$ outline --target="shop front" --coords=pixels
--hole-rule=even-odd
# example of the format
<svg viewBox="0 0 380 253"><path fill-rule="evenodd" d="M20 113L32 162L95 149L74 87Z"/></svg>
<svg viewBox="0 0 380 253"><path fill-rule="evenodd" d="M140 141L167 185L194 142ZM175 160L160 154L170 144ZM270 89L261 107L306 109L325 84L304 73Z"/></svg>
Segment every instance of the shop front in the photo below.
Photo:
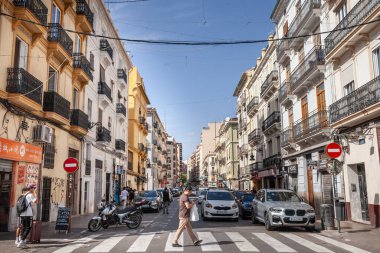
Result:
<svg viewBox="0 0 380 253"><path fill-rule="evenodd" d="M284 186L283 188L287 189L292 190L297 193L298 175L298 165L296 164L288 164L290 165L285 165L281 166L280 173L283 178L283 182Z"/></svg>
<svg viewBox="0 0 380 253"><path fill-rule="evenodd" d="M278 168L276 167L272 167L258 172L258 177L261 178L262 182L261 181L262 188L274 189L280 187L282 181L282 177L280 177Z"/></svg>

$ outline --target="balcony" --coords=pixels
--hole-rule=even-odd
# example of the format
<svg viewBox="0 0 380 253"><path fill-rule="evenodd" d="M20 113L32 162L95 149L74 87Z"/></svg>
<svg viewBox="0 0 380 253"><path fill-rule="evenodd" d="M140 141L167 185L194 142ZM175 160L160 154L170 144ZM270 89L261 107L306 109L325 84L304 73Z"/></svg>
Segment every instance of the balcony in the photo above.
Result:
<svg viewBox="0 0 380 253"><path fill-rule="evenodd" d="M92 33L93 31L93 25L94 15L91 10L86 1L87 0L76 0L76 11L77 15L75 20L76 22L76 29L80 28L81 32L88 33Z"/></svg>
<svg viewBox="0 0 380 253"><path fill-rule="evenodd" d="M141 128L145 128L145 125L146 121L145 117L141 116L139 116L139 123ZM161 135L161 131L159 129L158 134Z"/></svg>
<svg viewBox="0 0 380 253"><path fill-rule="evenodd" d="M128 87L127 86L128 82L127 75L124 69L118 69L117 71L118 81L119 79L119 84L123 90L124 89Z"/></svg>
<svg viewBox="0 0 380 253"><path fill-rule="evenodd" d="M260 142L262 137L262 133L260 129L254 129L248 136L248 141L251 146L255 146L256 145Z"/></svg>
<svg viewBox="0 0 380 253"><path fill-rule="evenodd" d="M262 126L262 130L265 135L271 135L277 132L281 129L281 122L280 113L279 111L275 111L263 121Z"/></svg>
<svg viewBox="0 0 380 253"><path fill-rule="evenodd" d="M108 145L111 141L111 131L106 128L102 126L98 126L97 129L97 131L96 142L101 145Z"/></svg>
<svg viewBox="0 0 380 253"><path fill-rule="evenodd" d="M87 134L89 128L89 124L88 115L86 114L82 111L78 109L75 109L71 110L71 131L79 135L83 136Z"/></svg>
<svg viewBox="0 0 380 253"><path fill-rule="evenodd" d="M291 105L292 104L292 100L293 96L291 92L291 84L289 80L285 80L282 84L279 91L279 102L280 104L285 106L286 107Z"/></svg>
<svg viewBox="0 0 380 253"><path fill-rule="evenodd" d="M296 143L302 147L310 146L328 140L330 134L328 118L328 114L327 110L315 110L309 114L307 118L301 119L295 122L293 126L293 135L295 143Z"/></svg>
<svg viewBox="0 0 380 253"><path fill-rule="evenodd" d="M289 40L284 37L283 38L279 43L277 49L277 57L278 63L283 65L289 61L290 59L290 53Z"/></svg>
<svg viewBox="0 0 380 253"><path fill-rule="evenodd" d="M49 92L44 92L43 107L44 114L45 118L46 118L55 122L59 124L65 125L69 125L70 123L70 102L56 92L52 91L47 91Z"/></svg>
<svg viewBox="0 0 380 253"><path fill-rule="evenodd" d="M103 106L104 107L105 107L112 104L112 92L110 87L104 82L99 82L98 84L98 88L99 100Z"/></svg>
<svg viewBox="0 0 380 253"><path fill-rule="evenodd" d="M293 146L294 141L293 136L293 129L288 127L284 129L283 130L281 133L281 147L288 151L290 151L294 149L294 144Z"/></svg>
<svg viewBox="0 0 380 253"><path fill-rule="evenodd" d="M263 169L269 169L273 167L277 167L281 166L282 161L281 156L280 154L275 154L277 155L274 155L264 159L263 162Z"/></svg>
<svg viewBox="0 0 380 253"><path fill-rule="evenodd" d="M330 115L330 122L332 127L352 127L360 123L365 122L380 116L380 108L379 104L380 100L380 76L379 76L347 95L330 105L329 109Z"/></svg>
<svg viewBox="0 0 380 253"><path fill-rule="evenodd" d="M264 170L263 169L263 163L261 162L256 162L249 165L249 167L250 173L252 174L256 172Z"/></svg>
<svg viewBox="0 0 380 253"><path fill-rule="evenodd" d="M239 156L243 156L248 154L248 146L247 144L243 144L240 148L239 146Z"/></svg>
<svg viewBox="0 0 380 253"><path fill-rule="evenodd" d="M363 39L362 35L366 35L375 28L379 24L376 22L374 23L356 27L358 24L367 23L372 21L378 19L378 13L380 6L380 0L360 0L342 20L325 39L326 56L330 59L334 58L338 58L346 52L347 48L359 42L358 41ZM351 29L343 29L347 27L355 27Z"/></svg>
<svg viewBox="0 0 380 253"><path fill-rule="evenodd" d="M273 70L267 77L261 87L261 94L260 92L261 97L265 100L267 100L277 91L278 87L278 72L277 70Z"/></svg>
<svg viewBox="0 0 380 253"><path fill-rule="evenodd" d="M100 42L100 49L102 57L103 62L105 66L106 67L111 66L109 65L113 64L113 50L111 46L107 40L105 39L101 39Z"/></svg>
<svg viewBox="0 0 380 253"><path fill-rule="evenodd" d="M120 139L116 139L115 142L115 148L117 153L119 153L124 154L126 150L126 145L125 141L124 141Z"/></svg>
<svg viewBox="0 0 380 253"><path fill-rule="evenodd" d="M48 44L48 56L52 55L53 56L61 63L66 60L71 62L73 51L73 42L69 35L66 32L61 26L59 23L50 23L49 26L48 34L47 38L49 43Z"/></svg>
<svg viewBox="0 0 380 253"><path fill-rule="evenodd" d="M295 37L309 34L318 26L320 25L321 7L321 0L305 0L300 10L292 22L289 27L289 37ZM299 45L305 38L301 37L300 38L296 38L289 41L289 46L292 48Z"/></svg>
<svg viewBox="0 0 380 253"><path fill-rule="evenodd" d="M259 108L259 98L258 96L254 96L250 102L249 103L247 107L247 110L248 116L252 118L257 112Z"/></svg>
<svg viewBox="0 0 380 253"><path fill-rule="evenodd" d="M29 111L40 111L42 108L42 95L43 83L35 77L25 70L21 68L7 68L7 85L6 90L8 93L8 99L11 103L16 105ZM21 95L25 93L27 95Z"/></svg>
<svg viewBox="0 0 380 253"><path fill-rule="evenodd" d="M246 93L243 93L240 98L240 103L243 108L246 104L247 98Z"/></svg>
<svg viewBox="0 0 380 253"><path fill-rule="evenodd" d="M91 164L91 160L86 160L85 165L85 175L86 175L90 176L91 174L91 166L92 168Z"/></svg>
<svg viewBox="0 0 380 253"><path fill-rule="evenodd" d="M117 117L118 117L120 121L125 122L126 120L126 110L127 112L126 106L122 103L117 103L116 105L116 109Z"/></svg>
<svg viewBox="0 0 380 253"><path fill-rule="evenodd" d="M47 25L48 9L41 0L13 0L14 10L13 15L17 18L22 20L14 20L12 24L17 25L22 24L33 36L35 38L42 38L44 33L45 34L47 30L46 25ZM25 20L29 20L33 22L22 21ZM39 23L44 25L38 25Z"/></svg>
<svg viewBox="0 0 380 253"><path fill-rule="evenodd" d="M145 147L143 143L138 143L138 148L140 152L145 152Z"/></svg>
<svg viewBox="0 0 380 253"><path fill-rule="evenodd" d="M93 77L91 69L91 65L90 63L84 55L80 53L74 53L73 56L73 79L74 81L78 80L82 85L82 87L87 84L90 80L93 80Z"/></svg>
<svg viewBox="0 0 380 253"><path fill-rule="evenodd" d="M318 80L323 80L324 76L323 71L322 71L325 67L325 55L324 50L322 46L315 46L308 54L298 65L291 73L291 92L295 93L299 93L302 91L306 91L309 87L314 85Z"/></svg>

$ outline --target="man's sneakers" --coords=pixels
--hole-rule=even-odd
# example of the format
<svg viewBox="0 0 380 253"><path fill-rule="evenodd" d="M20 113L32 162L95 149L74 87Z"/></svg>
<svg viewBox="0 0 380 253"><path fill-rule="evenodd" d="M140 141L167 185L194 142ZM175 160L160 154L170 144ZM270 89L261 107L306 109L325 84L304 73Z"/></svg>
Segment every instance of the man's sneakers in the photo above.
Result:
<svg viewBox="0 0 380 253"><path fill-rule="evenodd" d="M17 248L19 248L23 249L28 248L28 247L25 240L21 240L17 245Z"/></svg>
<svg viewBox="0 0 380 253"><path fill-rule="evenodd" d="M202 240L196 240L198 241L194 242L194 246L199 246L202 242Z"/></svg>
<svg viewBox="0 0 380 253"><path fill-rule="evenodd" d="M181 247L183 246L177 243L172 243L172 247Z"/></svg>

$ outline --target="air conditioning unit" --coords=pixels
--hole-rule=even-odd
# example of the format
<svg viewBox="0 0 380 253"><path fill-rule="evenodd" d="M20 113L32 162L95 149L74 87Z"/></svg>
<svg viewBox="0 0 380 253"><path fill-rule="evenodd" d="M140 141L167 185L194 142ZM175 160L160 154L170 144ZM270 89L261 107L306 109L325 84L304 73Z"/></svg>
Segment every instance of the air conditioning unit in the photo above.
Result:
<svg viewBox="0 0 380 253"><path fill-rule="evenodd" d="M52 130L53 129L45 125L38 125L34 128L33 135L33 141L39 143L51 143Z"/></svg>

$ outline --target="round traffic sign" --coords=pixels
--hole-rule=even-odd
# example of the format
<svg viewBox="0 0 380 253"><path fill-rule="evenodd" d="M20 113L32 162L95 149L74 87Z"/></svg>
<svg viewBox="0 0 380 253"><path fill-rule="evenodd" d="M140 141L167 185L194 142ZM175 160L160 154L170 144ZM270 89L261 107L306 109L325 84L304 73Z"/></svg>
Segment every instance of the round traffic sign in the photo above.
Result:
<svg viewBox="0 0 380 253"><path fill-rule="evenodd" d="M334 142L329 144L326 147L326 153L329 157L334 159L339 157L341 155L342 151L342 147L337 143Z"/></svg>
<svg viewBox="0 0 380 253"><path fill-rule="evenodd" d="M74 173L78 168L78 163L77 159L73 158L67 158L64 163L63 165L64 169L67 173Z"/></svg>

